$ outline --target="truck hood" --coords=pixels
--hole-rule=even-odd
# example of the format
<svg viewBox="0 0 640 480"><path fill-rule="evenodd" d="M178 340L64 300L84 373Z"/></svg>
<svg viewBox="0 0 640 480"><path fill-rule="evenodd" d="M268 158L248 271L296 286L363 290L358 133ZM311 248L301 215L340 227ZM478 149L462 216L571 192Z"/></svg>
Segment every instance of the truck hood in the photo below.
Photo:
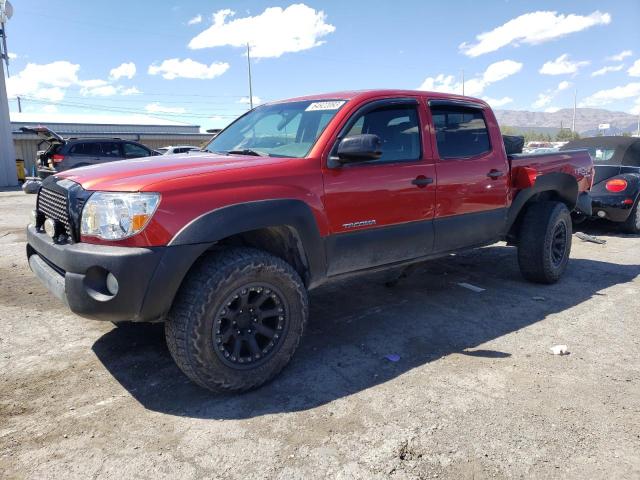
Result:
<svg viewBox="0 0 640 480"><path fill-rule="evenodd" d="M118 191L142 191L155 184L165 181L183 177L205 175L220 171L247 168L263 165L280 163L287 160L286 158L276 158L240 155L223 155L210 153L198 152L198 153L162 156L155 156L117 161L103 164L78 168L58 173L55 177L68 179L80 184L85 190Z"/></svg>

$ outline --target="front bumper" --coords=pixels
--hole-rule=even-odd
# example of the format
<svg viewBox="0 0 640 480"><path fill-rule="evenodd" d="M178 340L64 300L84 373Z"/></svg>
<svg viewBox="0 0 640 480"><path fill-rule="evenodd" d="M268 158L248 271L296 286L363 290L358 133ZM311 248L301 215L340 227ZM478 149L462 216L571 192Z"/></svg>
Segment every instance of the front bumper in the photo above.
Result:
<svg viewBox="0 0 640 480"><path fill-rule="evenodd" d="M168 311L175 295L185 275L195 260L206 250L207 246L202 244L165 247L142 248L107 246L82 243L68 244L55 244L49 236L36 230L32 225L27 230L27 255L30 267L35 274L54 295L65 303L76 314L93 319L111 321L160 321ZM118 283L118 292L112 296L106 285L107 273L114 274Z"/></svg>

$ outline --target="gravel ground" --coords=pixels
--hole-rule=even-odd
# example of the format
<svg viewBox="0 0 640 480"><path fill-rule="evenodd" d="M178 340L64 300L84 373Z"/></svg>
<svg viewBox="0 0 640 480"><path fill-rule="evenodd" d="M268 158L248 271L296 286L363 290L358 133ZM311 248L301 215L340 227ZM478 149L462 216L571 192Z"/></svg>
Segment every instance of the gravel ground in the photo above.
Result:
<svg viewBox="0 0 640 480"><path fill-rule="evenodd" d="M191 384L171 361L160 325L145 325L123 328L76 317L43 289L26 265L24 225L36 197L5 191L0 196L0 476L4 478L394 478L640 478L640 238L603 230L590 231L607 240L605 246L574 239L572 259L563 281L553 286L528 285L519 275L514 249L500 244L426 264L391 289L380 275L328 285L312 293L310 325L292 364L272 383L249 394L216 396ZM570 355L551 356L549 347L567 343ZM487 289L478 293L456 285L462 281ZM389 353L401 356L396 363L385 358Z"/></svg>

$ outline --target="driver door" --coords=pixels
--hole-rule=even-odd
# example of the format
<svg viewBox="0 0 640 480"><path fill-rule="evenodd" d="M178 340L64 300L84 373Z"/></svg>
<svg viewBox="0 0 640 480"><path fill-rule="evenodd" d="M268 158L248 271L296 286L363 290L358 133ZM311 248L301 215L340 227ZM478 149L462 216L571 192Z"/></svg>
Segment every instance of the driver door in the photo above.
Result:
<svg viewBox="0 0 640 480"><path fill-rule="evenodd" d="M325 207L328 215L331 233L327 241L328 275L334 275L422 257L432 252L434 239L433 220L435 209L436 176L424 110L416 98L376 100L359 109L347 120L334 144L333 154L340 139L346 136L361 134L376 134L382 141L382 157L376 160L356 163L344 163L331 168L324 162Z"/></svg>

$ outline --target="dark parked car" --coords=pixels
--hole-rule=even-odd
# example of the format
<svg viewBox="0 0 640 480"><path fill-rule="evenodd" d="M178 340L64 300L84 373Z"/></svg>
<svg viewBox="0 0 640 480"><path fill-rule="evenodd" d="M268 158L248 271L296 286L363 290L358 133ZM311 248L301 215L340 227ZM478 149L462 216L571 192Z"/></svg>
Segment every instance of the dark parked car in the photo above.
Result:
<svg viewBox="0 0 640 480"><path fill-rule="evenodd" d="M625 232L640 234L640 211L638 205L640 198L640 138L616 136L600 136L571 141L561 148L562 151L580 149L587 149L593 160L595 171L593 186L591 190L592 204L592 218L600 218L619 223ZM589 218L579 214L575 219L581 221Z"/></svg>
<svg viewBox="0 0 640 480"><path fill-rule="evenodd" d="M33 133L44 139L50 145L45 151L39 154L37 160L38 176L45 178L51 174L73 168L104 163L119 160L137 158L158 155L158 153L139 143L115 138L70 138L66 139L44 126L22 127L21 131L28 133Z"/></svg>

